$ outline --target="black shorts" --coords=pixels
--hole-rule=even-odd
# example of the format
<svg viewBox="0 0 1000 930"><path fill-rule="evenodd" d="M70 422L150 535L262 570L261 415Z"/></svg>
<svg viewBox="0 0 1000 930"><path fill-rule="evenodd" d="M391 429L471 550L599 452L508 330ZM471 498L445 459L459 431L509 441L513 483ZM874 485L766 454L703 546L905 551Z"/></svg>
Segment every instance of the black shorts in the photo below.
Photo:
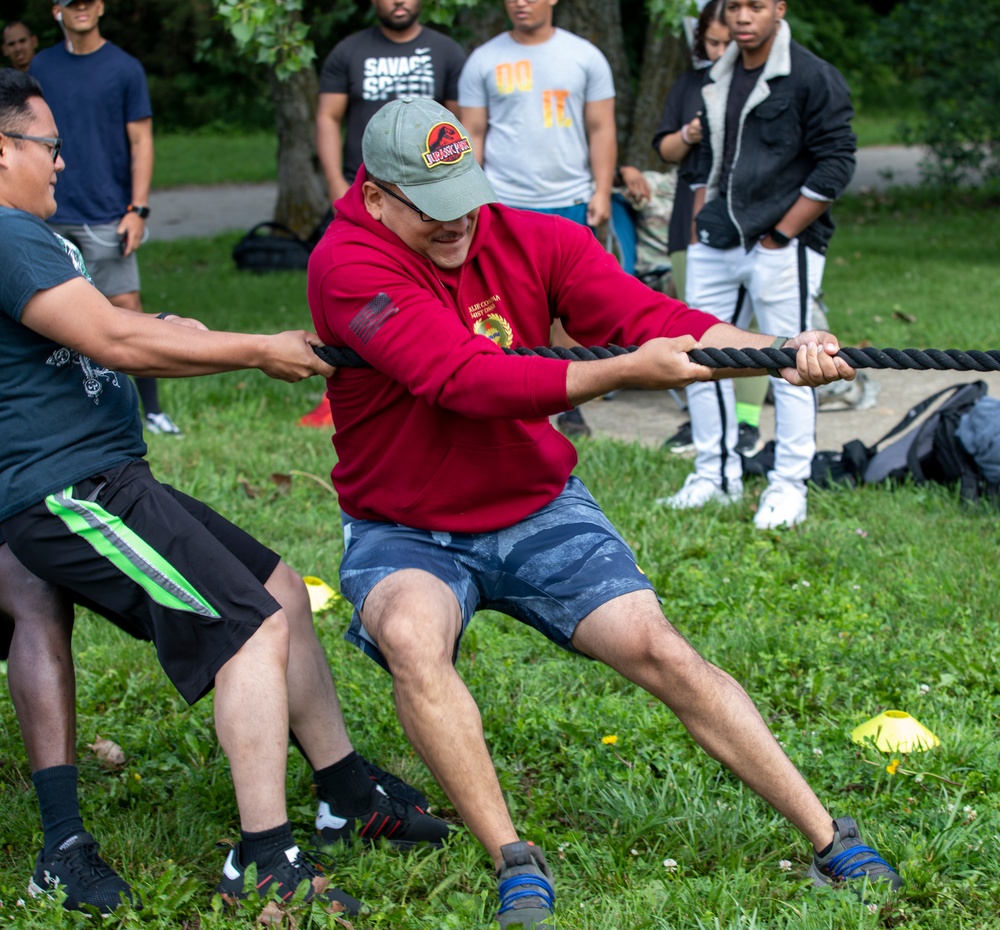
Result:
<svg viewBox="0 0 1000 930"><path fill-rule="evenodd" d="M154 642L163 669L182 696L192 704L211 690L217 672L280 606L263 586L279 562L278 555L199 501L155 480L144 460L120 465L48 497L4 522L1 530L12 552L37 576L71 591L75 601L106 616L134 636Z"/></svg>

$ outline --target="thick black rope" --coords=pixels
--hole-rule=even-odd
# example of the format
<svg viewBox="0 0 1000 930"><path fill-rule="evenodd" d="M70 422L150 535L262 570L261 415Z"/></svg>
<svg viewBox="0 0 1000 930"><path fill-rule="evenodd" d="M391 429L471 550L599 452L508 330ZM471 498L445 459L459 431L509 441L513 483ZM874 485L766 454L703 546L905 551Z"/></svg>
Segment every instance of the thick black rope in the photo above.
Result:
<svg viewBox="0 0 1000 930"><path fill-rule="evenodd" d="M886 349L845 347L836 354L855 369L931 370L976 371L981 372L1000 371L1000 351L992 350ZM788 348L742 349L693 349L688 355L694 363L714 368L754 369L795 367L796 350ZM617 346L584 348L579 346L570 348L548 347L504 349L506 354L580 361L608 358L636 351L636 346L626 348ZM331 366L355 368L372 367L360 355L346 347L321 346L313 348L317 355Z"/></svg>

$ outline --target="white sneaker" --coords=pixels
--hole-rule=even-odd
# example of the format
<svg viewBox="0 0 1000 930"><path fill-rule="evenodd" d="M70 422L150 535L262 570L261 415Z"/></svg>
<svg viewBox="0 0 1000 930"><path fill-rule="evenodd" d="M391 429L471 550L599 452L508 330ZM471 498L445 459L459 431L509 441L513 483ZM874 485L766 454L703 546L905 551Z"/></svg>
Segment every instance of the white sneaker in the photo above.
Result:
<svg viewBox="0 0 1000 930"><path fill-rule="evenodd" d="M791 527L804 522L807 516L807 489L803 483L776 480L767 487L761 496L759 506L754 518L754 524L757 529L765 530L783 527Z"/></svg>
<svg viewBox="0 0 1000 930"><path fill-rule="evenodd" d="M145 415L144 422L145 427L150 433L172 435L178 438L183 438L183 433L166 413L162 412L156 413L148 413Z"/></svg>
<svg viewBox="0 0 1000 930"><path fill-rule="evenodd" d="M729 482L729 491L725 491L712 480L694 473L687 477L681 489L675 495L655 499L656 504L678 510L699 508L709 503L731 504L739 501L742 497L742 483L738 480Z"/></svg>

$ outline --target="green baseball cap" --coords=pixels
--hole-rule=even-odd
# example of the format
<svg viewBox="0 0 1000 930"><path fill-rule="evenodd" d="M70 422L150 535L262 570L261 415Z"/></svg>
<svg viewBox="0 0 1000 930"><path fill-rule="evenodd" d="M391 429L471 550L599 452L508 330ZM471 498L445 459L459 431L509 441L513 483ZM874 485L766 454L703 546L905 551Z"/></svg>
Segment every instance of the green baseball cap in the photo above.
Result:
<svg viewBox="0 0 1000 930"><path fill-rule="evenodd" d="M407 96L392 101L380 109L369 121L362 140L362 158L368 174L381 181L397 185L415 206L428 216L443 222L454 220L487 203L496 202L498 198L475 158L468 133L449 110L429 98Z"/></svg>

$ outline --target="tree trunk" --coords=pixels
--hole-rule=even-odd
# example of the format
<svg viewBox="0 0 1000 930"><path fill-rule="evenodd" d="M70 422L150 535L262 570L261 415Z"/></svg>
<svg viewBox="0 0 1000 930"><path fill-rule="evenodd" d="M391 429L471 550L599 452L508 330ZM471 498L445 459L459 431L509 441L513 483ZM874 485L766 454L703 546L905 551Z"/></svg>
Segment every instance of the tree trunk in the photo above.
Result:
<svg viewBox="0 0 1000 930"><path fill-rule="evenodd" d="M324 183L319 173L315 145L315 116L318 94L318 80L315 70L310 66L291 75L287 80L279 81L272 71L268 79L275 110L275 118L278 141L278 198L275 210L275 221L287 226L304 238L312 233L327 210L328 204Z"/></svg>
<svg viewBox="0 0 1000 930"><path fill-rule="evenodd" d="M663 162L653 150L651 145L667 95L680 74L690 67L691 59L684 39L668 34L657 35L651 28L648 33L643 52L640 77L630 121L627 142L620 151L620 163L633 165L641 169L663 170Z"/></svg>

